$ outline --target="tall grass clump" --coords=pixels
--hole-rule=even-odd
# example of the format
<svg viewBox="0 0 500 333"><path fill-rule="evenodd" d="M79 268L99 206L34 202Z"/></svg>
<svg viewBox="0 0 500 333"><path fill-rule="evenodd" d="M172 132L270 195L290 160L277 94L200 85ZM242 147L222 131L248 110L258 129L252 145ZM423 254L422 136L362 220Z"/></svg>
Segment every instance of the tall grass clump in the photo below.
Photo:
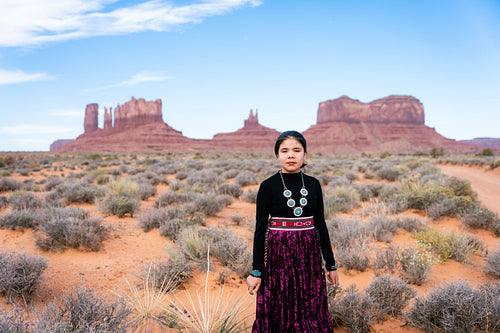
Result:
<svg viewBox="0 0 500 333"><path fill-rule="evenodd" d="M366 289L367 295L371 297L377 306L377 314L378 320L384 320L387 315L395 318L402 313L403 310L415 296L416 292L414 288L410 287L406 281L398 277L393 277L388 274L375 277L371 282Z"/></svg>
<svg viewBox="0 0 500 333"><path fill-rule="evenodd" d="M0 294L6 296L12 303L16 297L21 297L25 304L30 302L32 294L36 291L40 283L42 274L47 267L47 262L45 258L39 256L13 251L0 251Z"/></svg>
<svg viewBox="0 0 500 333"><path fill-rule="evenodd" d="M334 326L337 327L342 326L346 327L349 331L357 333L369 333L371 326L376 320L377 316L376 315L374 299L365 293L357 290L354 284L343 290L342 290L329 297L328 304L330 315Z"/></svg>
<svg viewBox="0 0 500 333"><path fill-rule="evenodd" d="M417 297L413 306L405 315L407 322L411 325L427 332L434 332L438 331L449 332L497 332L500 328L500 317L498 314L498 310L500 303L500 286L499 282L492 284L485 283L480 286L479 289L475 289L463 281L452 281L435 289L424 297Z"/></svg>
<svg viewBox="0 0 500 333"><path fill-rule="evenodd" d="M111 181L109 184L109 189L102 201L101 208L104 212L115 215L121 218L128 214L130 214L132 218L135 213L139 209L141 204L138 198L139 194L139 188L137 183L127 178Z"/></svg>

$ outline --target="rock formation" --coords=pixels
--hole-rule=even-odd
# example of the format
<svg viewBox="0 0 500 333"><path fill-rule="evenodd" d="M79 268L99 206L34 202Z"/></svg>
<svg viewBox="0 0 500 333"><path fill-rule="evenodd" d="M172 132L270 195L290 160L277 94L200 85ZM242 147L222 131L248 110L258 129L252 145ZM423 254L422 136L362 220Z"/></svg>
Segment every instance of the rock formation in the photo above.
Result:
<svg viewBox="0 0 500 333"><path fill-rule="evenodd" d="M90 104L88 104L85 111L84 124L84 131L85 133L89 133L97 130L98 128L98 104L94 103Z"/></svg>
<svg viewBox="0 0 500 333"><path fill-rule="evenodd" d="M303 133L309 142L310 150L325 153L377 152L386 150L392 152L402 152L427 151L433 147L441 147L453 151L472 151L472 147L441 136L434 129L424 125L424 109L422 103L417 99L411 96L391 96L366 103L343 96L337 99L319 103L317 118L317 124L312 126Z"/></svg>
<svg viewBox="0 0 500 333"><path fill-rule="evenodd" d="M112 129L113 125L112 124L112 110L111 106L108 113L108 110L105 106L104 111L105 109L104 118L104 130L108 130Z"/></svg>
<svg viewBox="0 0 500 333"><path fill-rule="evenodd" d="M477 146L483 147L496 148L500 148L500 138L475 138L471 140L460 140L460 142Z"/></svg>
<svg viewBox="0 0 500 333"><path fill-rule="evenodd" d="M132 100L122 105L123 106L118 105L114 112L114 128L119 129L131 128L150 123L159 123L163 122L162 115L162 103L160 99L153 101L146 102L144 99L136 99L132 97Z"/></svg>
<svg viewBox="0 0 500 333"><path fill-rule="evenodd" d="M59 147L66 144L70 143L74 141L74 139L61 139L54 141L50 146L50 151L55 150Z"/></svg>
<svg viewBox="0 0 500 333"><path fill-rule="evenodd" d="M477 147L446 138L424 124L424 108L419 100L411 96L390 96L366 103L343 96L336 99L319 103L317 114L317 123L303 132L308 142L308 150L313 153L357 153L361 152L374 153L382 151L401 152L429 151L433 147L442 147L450 151L478 151ZM187 138L179 131L174 129L163 121L161 100L149 101L132 98L130 101L113 109L104 108L104 129L98 128L98 104L88 104L85 111L84 133L72 142L51 149L66 151L96 151L119 152L160 151L181 151L185 150L208 151L233 151L272 152L275 140L280 133L259 123L257 111L250 110L249 118L244 121L244 126L234 132L216 134L209 140Z"/></svg>
<svg viewBox="0 0 500 333"><path fill-rule="evenodd" d="M244 127L235 132L215 134L210 144L211 150L247 151L254 151L267 152L271 153L273 151L274 143L280 133L274 129L269 128L259 124L257 110L254 116L253 110L251 110L248 119L244 120Z"/></svg>

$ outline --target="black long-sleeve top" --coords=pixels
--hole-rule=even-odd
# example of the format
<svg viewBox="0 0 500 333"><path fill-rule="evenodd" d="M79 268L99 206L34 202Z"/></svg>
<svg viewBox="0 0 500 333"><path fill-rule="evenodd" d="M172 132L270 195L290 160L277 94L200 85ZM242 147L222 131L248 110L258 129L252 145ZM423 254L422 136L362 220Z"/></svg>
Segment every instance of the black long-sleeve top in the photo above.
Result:
<svg viewBox="0 0 500 333"><path fill-rule="evenodd" d="M284 187L279 172L261 182L257 196L256 207L256 225L254 237L253 254L253 269L262 272L264 267L264 258L266 235L270 217L294 218L293 209L286 205L287 199L283 196ZM314 226L319 235L321 250L325 263L326 270L336 270L335 261L324 216L324 208L322 190L320 183L316 178L303 174L305 187L308 191L307 200L307 204L303 209L302 217L308 217L313 216L314 222ZM302 187L302 181L300 173L282 173L283 179L287 188L292 191L292 197L295 201L297 206L301 197L300 190Z"/></svg>

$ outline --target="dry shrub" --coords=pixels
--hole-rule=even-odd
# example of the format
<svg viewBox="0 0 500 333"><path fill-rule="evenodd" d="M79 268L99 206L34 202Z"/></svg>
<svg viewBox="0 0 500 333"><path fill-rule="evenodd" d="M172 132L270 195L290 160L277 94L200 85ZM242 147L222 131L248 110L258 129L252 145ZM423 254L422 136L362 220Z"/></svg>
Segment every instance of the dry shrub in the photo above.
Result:
<svg viewBox="0 0 500 333"><path fill-rule="evenodd" d="M10 195L9 200L9 204L13 209L18 210L26 210L39 208L41 205L41 200L36 197L33 192L21 191L15 191Z"/></svg>
<svg viewBox="0 0 500 333"><path fill-rule="evenodd" d="M68 247L77 249L82 248L88 251L97 251L101 248L103 240L107 237L108 229L102 225L102 217L94 217L81 219L70 215L53 216L54 217L40 225L40 230L44 235L37 235L36 243L42 250L64 250L65 247Z"/></svg>
<svg viewBox="0 0 500 333"><path fill-rule="evenodd" d="M14 301L14 297L21 297L25 303L30 302L31 296L36 290L41 280L41 276L43 272L47 267L47 262L45 258L39 256L23 253L2 251L0 254L0 294L7 296L10 301Z"/></svg>
<svg viewBox="0 0 500 333"><path fill-rule="evenodd" d="M225 184L221 184L217 189L217 194L229 195L235 198L237 198L241 196L243 192L243 190L241 186L237 184L227 183L223 183Z"/></svg>
<svg viewBox="0 0 500 333"><path fill-rule="evenodd" d="M256 202L258 191L253 189L249 189L245 191L241 198L243 201L255 204Z"/></svg>
<svg viewBox="0 0 500 333"><path fill-rule="evenodd" d="M258 179L254 173L250 171L246 170L245 170L239 173L235 178L235 183L241 186L241 187L250 185L254 185L258 183Z"/></svg>
<svg viewBox="0 0 500 333"><path fill-rule="evenodd" d="M496 251L489 254L486 258L487 265L486 269L487 273L494 276L498 278L500 278L500 249L497 249Z"/></svg>
<svg viewBox="0 0 500 333"><path fill-rule="evenodd" d="M430 251L423 248L416 248L408 247L398 251L397 256L399 263L402 276L411 283L416 285L420 285L428 279L431 266L439 262L432 254Z"/></svg>
<svg viewBox="0 0 500 333"><path fill-rule="evenodd" d="M373 299L365 293L357 290L355 285L353 284L346 289L336 293L333 297L329 297L329 310L334 327L342 326L346 327L349 331L357 333L369 333L371 325L376 319L376 305Z"/></svg>
<svg viewBox="0 0 500 333"><path fill-rule="evenodd" d="M416 291L411 287L408 284L405 280L397 277L392 277L388 274L378 276L373 279L366 289L366 293L373 299L377 306L377 316L379 320L383 320L388 315L394 317L401 314L403 310L408 304L411 299L416 296Z"/></svg>
<svg viewBox="0 0 500 333"><path fill-rule="evenodd" d="M233 198L228 195L217 195L205 194L201 194L196 197L194 203L195 210L204 214L208 216L213 216L224 208L229 205L233 202Z"/></svg>
<svg viewBox="0 0 500 333"><path fill-rule="evenodd" d="M7 178L1 178L0 181L0 192L5 191L15 191L20 190L23 186L23 182L20 181L15 179Z"/></svg>
<svg viewBox="0 0 500 333"><path fill-rule="evenodd" d="M32 325L34 328L34 332L92 332L96 333L117 332L128 332L129 325L128 318L131 312L123 300L119 299L112 301L108 301L108 298L98 295L91 289L81 286L64 295L59 306L53 304L48 306L42 314L38 316Z"/></svg>
<svg viewBox="0 0 500 333"><path fill-rule="evenodd" d="M141 204L138 198L139 196L139 188L136 182L130 179L126 178L111 181L109 185L109 190L101 203L101 209L106 213L115 215L121 218L128 214L130 214L132 218L134 214L139 209Z"/></svg>
<svg viewBox="0 0 500 333"><path fill-rule="evenodd" d="M82 181L67 181L58 185L53 189L63 198L64 198L67 204L72 203L83 202L93 204L97 198L101 198L105 193L105 189L101 186L90 184L86 182Z"/></svg>
<svg viewBox="0 0 500 333"><path fill-rule="evenodd" d="M443 331L448 332L497 332L500 328L500 317L498 313L500 302L500 282L482 284L479 289L475 289L463 281L453 281L435 289L424 297L417 297L413 306L405 315L405 317L409 324L413 326L429 332Z"/></svg>
<svg viewBox="0 0 500 333"><path fill-rule="evenodd" d="M31 228L35 227L38 223L39 214L38 211L31 209L24 209L22 210L13 210L4 214L3 216L0 216L0 229L6 228L11 230L20 229L22 230L26 228Z"/></svg>

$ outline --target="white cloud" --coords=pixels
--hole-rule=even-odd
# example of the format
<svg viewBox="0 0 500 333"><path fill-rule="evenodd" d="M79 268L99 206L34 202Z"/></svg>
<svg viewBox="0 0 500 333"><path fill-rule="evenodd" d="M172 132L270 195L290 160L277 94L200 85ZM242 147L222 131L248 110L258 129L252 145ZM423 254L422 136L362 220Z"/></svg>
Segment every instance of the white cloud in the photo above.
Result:
<svg viewBox="0 0 500 333"><path fill-rule="evenodd" d="M176 77L170 76L166 76L154 73L148 72L140 72L134 75L129 79L119 83L112 85L108 87L117 87L130 86L142 83L158 81L164 81L169 79L173 79Z"/></svg>
<svg viewBox="0 0 500 333"><path fill-rule="evenodd" d="M19 125L1 127L0 130L3 134L20 135L46 134L50 134L69 133L77 131L77 129L67 127L36 124L17 124Z"/></svg>
<svg viewBox="0 0 500 333"><path fill-rule="evenodd" d="M46 73L26 73L20 70L8 70L0 69L0 84L7 84L20 83L38 81L42 81L54 79Z"/></svg>
<svg viewBox="0 0 500 333"><path fill-rule="evenodd" d="M126 34L143 31L166 31L175 26L188 23L198 23L207 17L224 14L247 5L256 6L261 4L261 0L212 0L181 6L175 6L164 0L147 0L137 4L116 8L120 4L120 0L1 0L0 5L0 12L2 16L0 23L0 46L36 46L44 43L96 36Z"/></svg>

